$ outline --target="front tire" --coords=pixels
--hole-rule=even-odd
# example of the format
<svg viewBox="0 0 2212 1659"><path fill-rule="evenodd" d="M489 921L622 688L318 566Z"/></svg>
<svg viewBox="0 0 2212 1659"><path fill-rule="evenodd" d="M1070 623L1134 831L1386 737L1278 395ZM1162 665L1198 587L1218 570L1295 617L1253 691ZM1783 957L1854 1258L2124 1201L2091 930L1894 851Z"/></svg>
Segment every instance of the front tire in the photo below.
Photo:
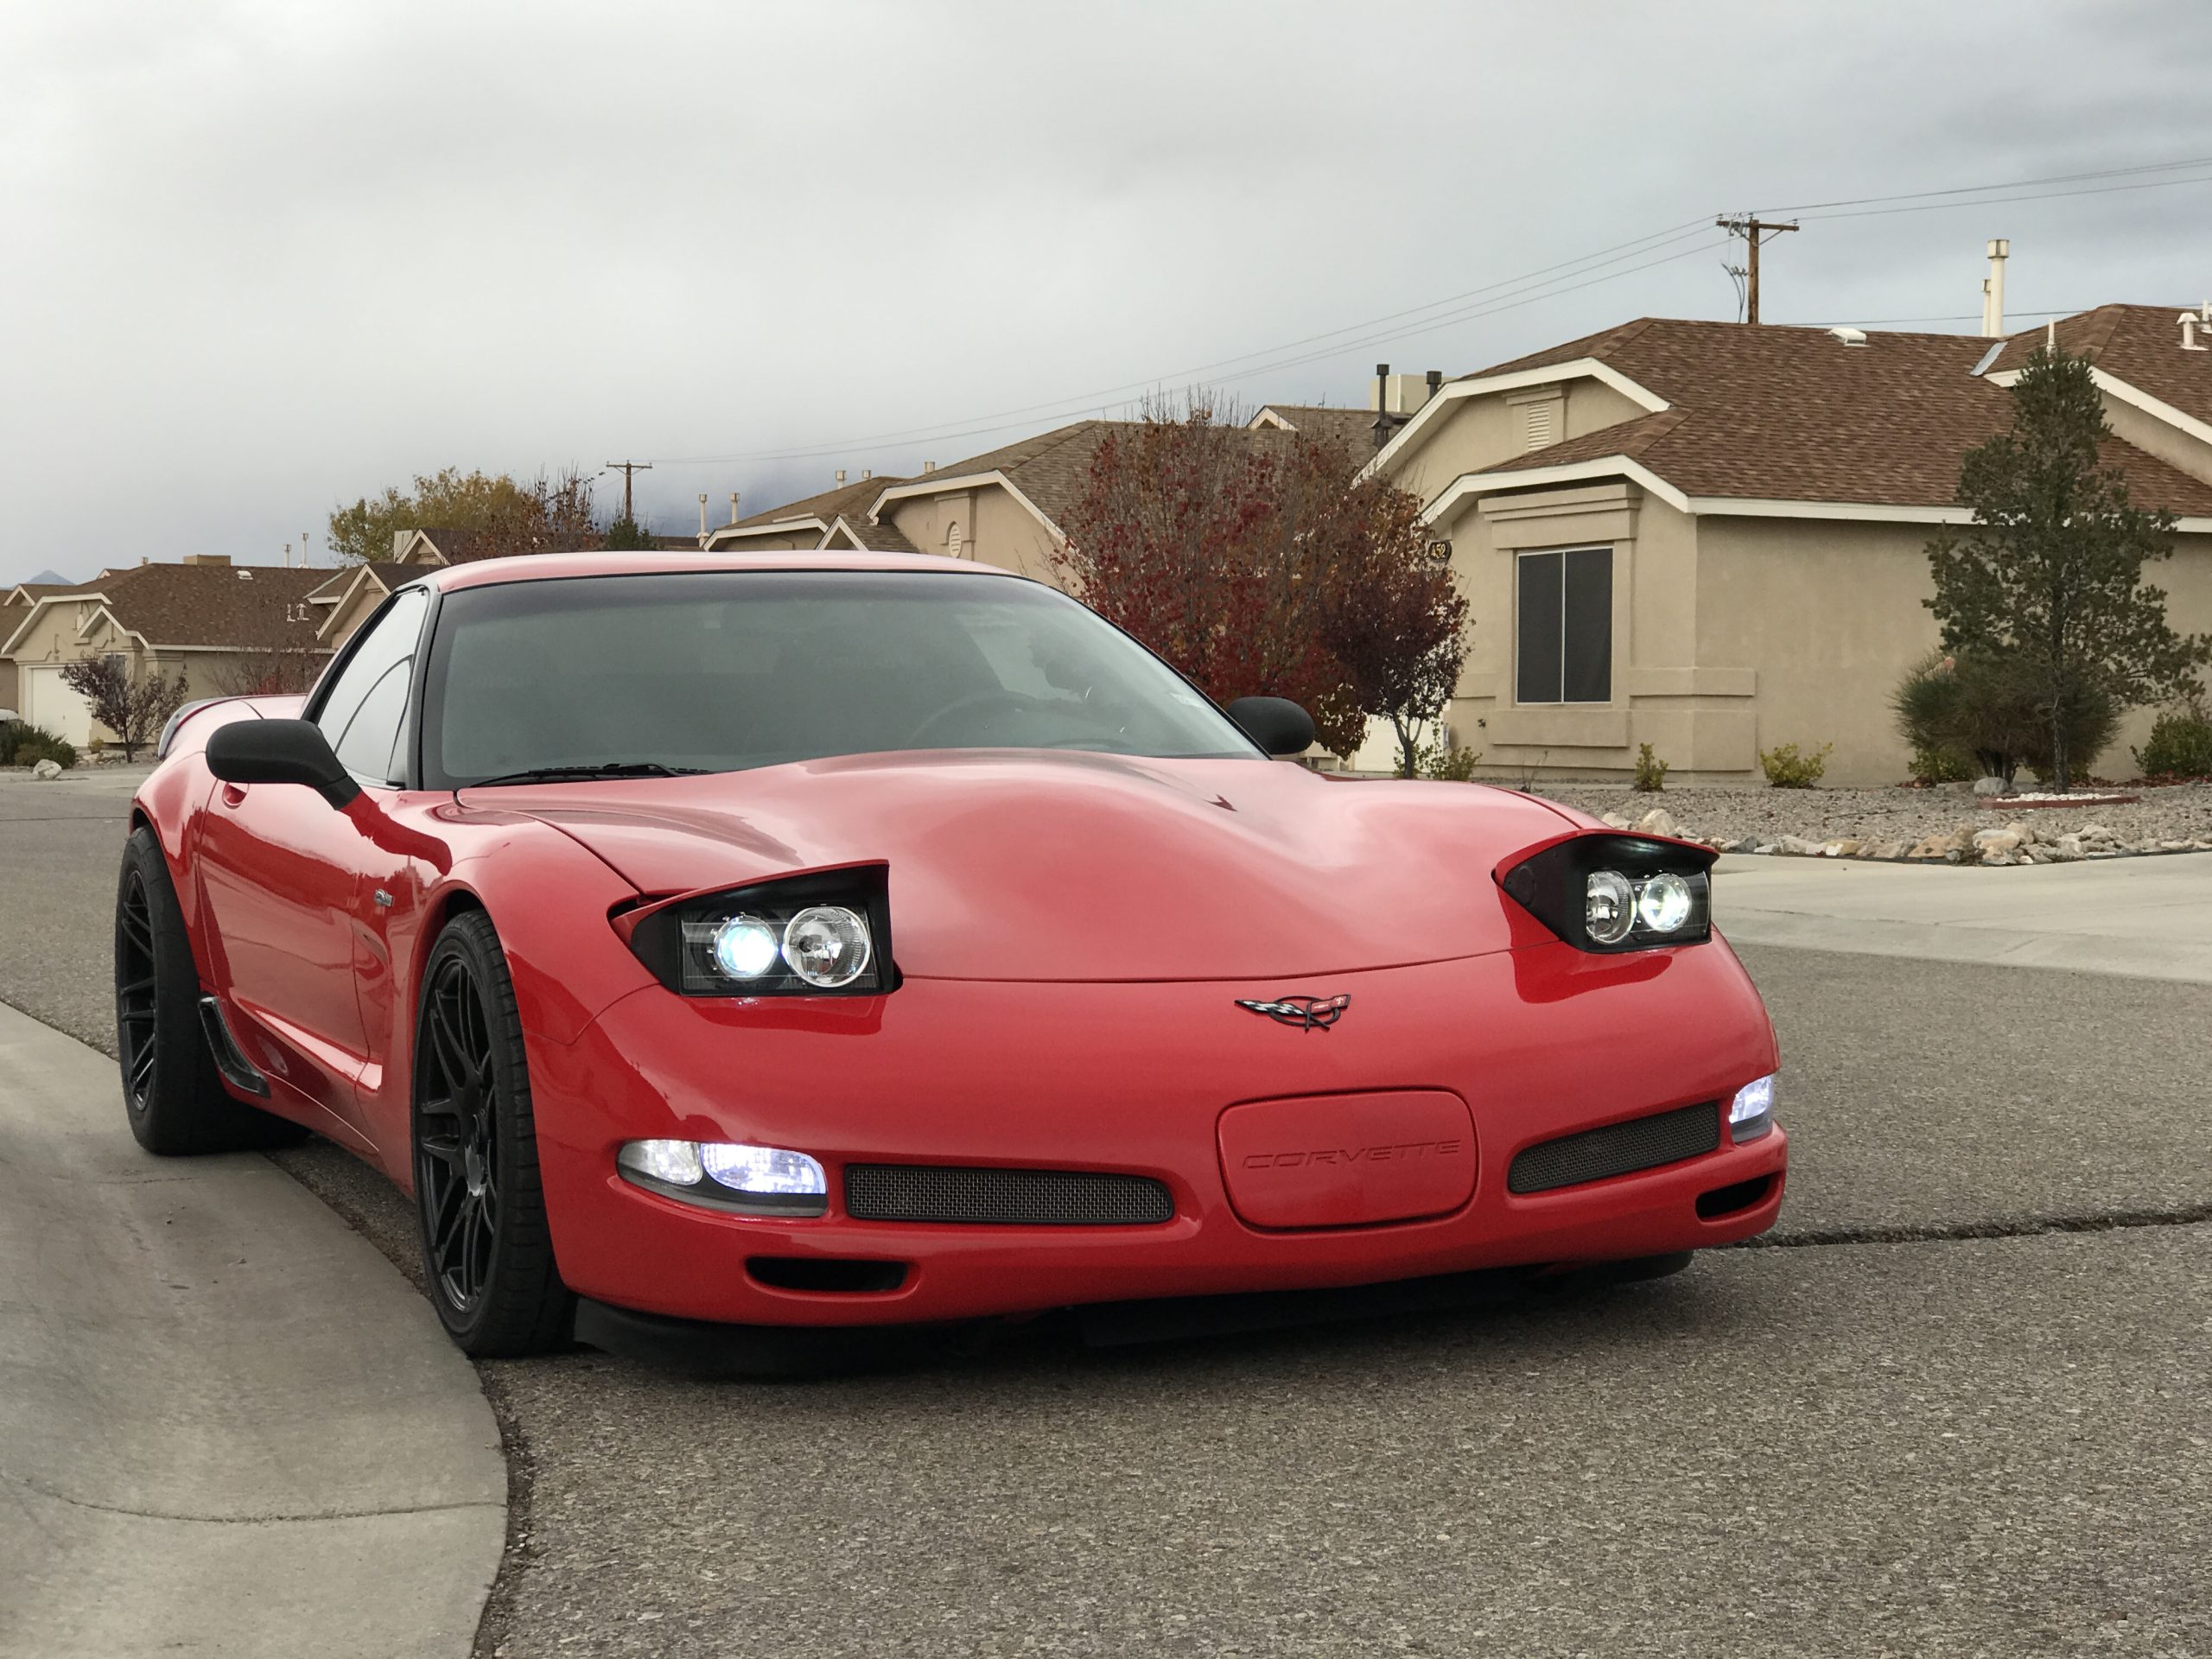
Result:
<svg viewBox="0 0 2212 1659"><path fill-rule="evenodd" d="M464 1351L479 1358L544 1352L567 1340L574 1300L560 1279L545 1216L525 1052L512 985L495 930L486 914L472 911L455 917L442 931L428 958L416 1025L411 1125L416 1203L429 1296L445 1328Z"/></svg>
<svg viewBox="0 0 2212 1659"><path fill-rule="evenodd" d="M300 1127L235 1100L223 1084L200 1020L200 979L167 862L153 830L142 824L128 838L119 874L114 938L118 1051L128 1121L136 1139L147 1151L163 1156L195 1155L292 1144L305 1136Z"/></svg>

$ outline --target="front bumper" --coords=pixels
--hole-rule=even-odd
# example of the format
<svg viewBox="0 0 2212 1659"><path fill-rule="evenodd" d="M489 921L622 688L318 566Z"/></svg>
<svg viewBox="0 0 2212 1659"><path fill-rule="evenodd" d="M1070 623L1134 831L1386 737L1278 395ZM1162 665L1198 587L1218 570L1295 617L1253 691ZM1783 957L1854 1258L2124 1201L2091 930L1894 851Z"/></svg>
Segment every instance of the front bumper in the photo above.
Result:
<svg viewBox="0 0 2212 1659"><path fill-rule="evenodd" d="M719 1324L818 1326L948 1322L1105 1302L1368 1284L1497 1268L1616 1261L1728 1243L1770 1227L1781 1204L1788 1141L1780 1129L1656 1168L1539 1193L1510 1192L1506 1170L1520 1149L1613 1122L1729 1096L1776 1065L1770 1023L1740 965L1718 940L1704 946L1597 959L1552 944L1444 963L1281 982L1070 984L910 980L891 997L836 1001L686 1000L652 987L615 1003L572 1045L531 1042L532 1082L548 1210L563 1276L581 1294L621 1309ZM1473 1195L1447 1214L1383 1224L1278 1230L1250 1226L1231 1204L1217 1137L1223 1112L1240 1103L1380 1090L1449 1090L1467 1103L1477 1156ZM1018 1226L860 1221L843 1211L842 1166L859 1161L1109 1171L1153 1177L1173 1193L1173 1218L1141 1226ZM645 1137L744 1141L807 1150L830 1171L830 1211L818 1218L751 1217L710 1211L626 1184L614 1172L617 1147ZM903 1263L896 1289L805 1290L763 1281L760 1262ZM1332 1030L1303 1031L1253 1015L1236 1002L1300 994L1351 996L1351 1006Z"/></svg>

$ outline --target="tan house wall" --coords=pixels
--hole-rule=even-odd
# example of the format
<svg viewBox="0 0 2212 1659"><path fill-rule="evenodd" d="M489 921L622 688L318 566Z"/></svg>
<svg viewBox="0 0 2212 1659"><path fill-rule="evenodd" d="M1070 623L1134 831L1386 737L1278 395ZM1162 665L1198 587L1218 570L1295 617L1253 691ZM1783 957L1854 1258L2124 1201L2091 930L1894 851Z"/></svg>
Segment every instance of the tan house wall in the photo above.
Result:
<svg viewBox="0 0 2212 1659"><path fill-rule="evenodd" d="M1002 486L991 484L935 494L904 498L889 502L877 518L898 529L921 552L943 555L949 551L949 532L956 521L962 527L963 556L1060 586L1052 563L1052 537L1042 522Z"/></svg>
<svg viewBox="0 0 2212 1659"><path fill-rule="evenodd" d="M2102 399L2107 418L2115 435L2198 480L2212 480L2212 446L2107 394ZM2151 502L2137 501L2136 505L2153 505Z"/></svg>
<svg viewBox="0 0 2212 1659"><path fill-rule="evenodd" d="M1520 404L1541 397L1535 388L1509 393L1494 393L1455 399L1391 460L1389 473L1395 484L1427 500L1433 499L1463 473L1485 470L1527 452L1518 423ZM1564 417L1556 429L1558 438L1573 437L1643 416L1649 411L1595 378L1578 378L1554 383Z"/></svg>

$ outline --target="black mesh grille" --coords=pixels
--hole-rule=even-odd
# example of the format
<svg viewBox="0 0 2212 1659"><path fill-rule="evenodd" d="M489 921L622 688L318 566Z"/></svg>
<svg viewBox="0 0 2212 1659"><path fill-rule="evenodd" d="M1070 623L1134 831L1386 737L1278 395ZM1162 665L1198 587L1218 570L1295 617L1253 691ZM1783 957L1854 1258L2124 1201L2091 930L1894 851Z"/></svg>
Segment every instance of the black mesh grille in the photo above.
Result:
<svg viewBox="0 0 2212 1659"><path fill-rule="evenodd" d="M1719 1103L1710 1102L1661 1114L1637 1118L1530 1147L1515 1157L1509 1170L1508 1188L1515 1193L1537 1192L1650 1168L1714 1150L1720 1141Z"/></svg>
<svg viewBox="0 0 2212 1659"><path fill-rule="evenodd" d="M845 1209L855 1219L1020 1225L1154 1225L1173 1219L1173 1204L1168 1187L1152 1179L1125 1174L1031 1169L919 1166L855 1165L845 1170Z"/></svg>

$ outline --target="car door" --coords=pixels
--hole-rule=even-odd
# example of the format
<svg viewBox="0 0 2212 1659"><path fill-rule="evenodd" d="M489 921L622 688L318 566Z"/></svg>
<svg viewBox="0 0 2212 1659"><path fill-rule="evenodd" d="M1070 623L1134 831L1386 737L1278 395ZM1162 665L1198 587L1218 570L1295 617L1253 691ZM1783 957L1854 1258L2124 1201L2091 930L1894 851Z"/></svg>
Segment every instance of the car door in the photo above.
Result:
<svg viewBox="0 0 2212 1659"><path fill-rule="evenodd" d="M355 1139L374 1145L362 1122L354 1089L368 1050L358 981L365 966L375 971L383 944L363 913L373 904L374 884L397 861L367 837L352 816L334 810L316 792L294 785L216 785L205 815L196 855L203 899L217 947L219 986L239 1017L241 1044L267 1074L342 1121ZM366 623L307 708L344 766L378 803L388 801L403 777L401 744L412 668L429 602L426 588L402 588Z"/></svg>

